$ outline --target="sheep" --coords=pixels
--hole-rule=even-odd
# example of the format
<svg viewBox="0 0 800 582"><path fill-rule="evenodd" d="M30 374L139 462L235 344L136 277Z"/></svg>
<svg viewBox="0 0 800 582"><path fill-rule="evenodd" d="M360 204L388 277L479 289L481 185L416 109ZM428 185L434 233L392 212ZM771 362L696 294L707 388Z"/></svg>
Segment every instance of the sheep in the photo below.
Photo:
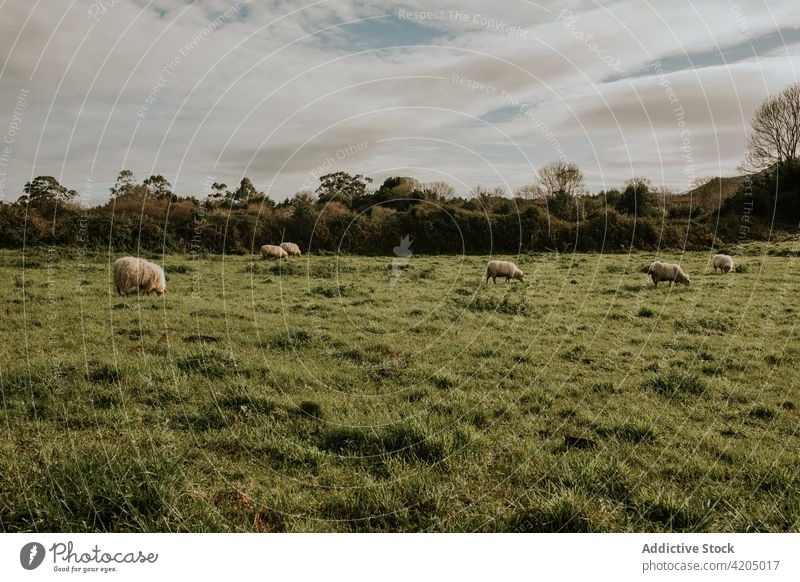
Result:
<svg viewBox="0 0 800 582"><path fill-rule="evenodd" d="M301 256L301 251L298 245L294 243L288 242L284 242L279 246L290 256Z"/></svg>
<svg viewBox="0 0 800 582"><path fill-rule="evenodd" d="M733 259L729 255L723 254L716 254L713 258L712 263L715 273L717 268L719 268L721 273L726 274L731 271L734 267L734 263Z"/></svg>
<svg viewBox="0 0 800 582"><path fill-rule="evenodd" d="M659 281L669 281L670 286L674 282L683 284L689 286L691 281L678 264L674 264L655 261L649 266L648 271L652 278L653 282L656 287Z"/></svg>
<svg viewBox="0 0 800 582"><path fill-rule="evenodd" d="M166 279L163 269L158 265L140 258L127 256L117 259L112 266L113 281L119 295L129 295L134 289L146 294L155 293L160 297L166 290Z"/></svg>
<svg viewBox="0 0 800 582"><path fill-rule="evenodd" d="M512 279L516 279L520 281L524 281L524 274L513 262L505 261L492 260L487 263L486 276L486 282L488 283L489 278L492 278L495 284L498 276L506 278L506 284Z"/></svg>
<svg viewBox="0 0 800 582"><path fill-rule="evenodd" d="M271 259L288 258L288 253L284 249L279 246L273 245L265 245L261 247L261 254L263 259Z"/></svg>

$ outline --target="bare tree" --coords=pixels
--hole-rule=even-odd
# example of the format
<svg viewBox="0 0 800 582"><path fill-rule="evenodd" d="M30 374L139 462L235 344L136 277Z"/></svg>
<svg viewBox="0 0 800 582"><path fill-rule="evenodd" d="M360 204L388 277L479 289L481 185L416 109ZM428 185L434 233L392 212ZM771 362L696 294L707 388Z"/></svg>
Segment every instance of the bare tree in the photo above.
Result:
<svg viewBox="0 0 800 582"><path fill-rule="evenodd" d="M471 196L480 200L484 200L492 198L501 198L505 196L505 189L501 186L491 188L478 185L470 189Z"/></svg>
<svg viewBox="0 0 800 582"><path fill-rule="evenodd" d="M762 103L756 111L751 121L751 133L747 140L747 155L741 169L755 171L770 167L775 164L797 159L800 142L800 83L789 86L778 95Z"/></svg>
<svg viewBox="0 0 800 582"><path fill-rule="evenodd" d="M529 200L541 197L542 193L536 184L531 184L527 185L524 185L518 188L515 192L515 197Z"/></svg>
<svg viewBox="0 0 800 582"><path fill-rule="evenodd" d="M456 196L456 190L452 185L444 181L433 181L425 183L422 187L424 192L429 195L431 199L438 200L450 200Z"/></svg>
<svg viewBox="0 0 800 582"><path fill-rule="evenodd" d="M470 188L470 197L478 201L482 209L487 212L492 212L495 208L500 200L505 196L505 190L501 185L493 188L478 185Z"/></svg>
<svg viewBox="0 0 800 582"><path fill-rule="evenodd" d="M583 174L576 164L568 162L558 161L546 164L539 169L535 186L539 196L546 196L550 197L558 195L577 196L585 195L587 191L584 180Z"/></svg>

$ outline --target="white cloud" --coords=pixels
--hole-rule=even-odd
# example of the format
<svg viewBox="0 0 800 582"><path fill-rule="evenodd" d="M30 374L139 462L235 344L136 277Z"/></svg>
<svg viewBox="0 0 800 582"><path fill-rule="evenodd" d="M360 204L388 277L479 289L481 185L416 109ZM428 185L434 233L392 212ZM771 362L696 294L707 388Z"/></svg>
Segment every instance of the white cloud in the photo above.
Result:
<svg viewBox="0 0 800 582"><path fill-rule="evenodd" d="M680 187L686 183L675 116L656 77L647 71L654 60L738 50L745 43L800 24L794 1L760 1L714 2L679 2L669 5L641 2L571 3L572 21L559 13L564 3L538 2L546 11L526 2L497 3L448 1L436 4L444 18L397 20L398 11L432 10L423 0L388 4L374 0L309 2L307 9L294 2L177 1L121 0L93 20L87 2L72 7L34 6L23 0L7 0L0 11L0 46L8 59L0 86L0 100L10 121L20 88L31 90L27 108L14 143L3 197L14 200L30 177L47 173L78 189L90 177L96 184L95 202L104 201L106 188L123 166L134 170L140 179L153 172L165 174L181 193L198 194L207 174L232 185L245 173L279 199L292 194L313 168L348 144L370 142L366 151L337 162L341 169L372 173L379 179L404 167L423 180L452 176L466 184L507 182L512 188L529 181L536 166L558 156L550 130L567 156L581 163L597 188L620 183L633 172ZM733 173L742 156L747 119L765 95L797 80L797 43L780 50L770 45L756 58L740 59L728 66L705 66L666 74L686 112L698 174ZM606 82L616 74L609 60L618 60L627 71L645 75ZM471 90L453 83L453 74L485 84L484 90ZM209 23L234 6L230 16L208 31ZM544 130L524 114L528 111L544 121ZM385 47L417 43L425 46L390 49ZM496 128L478 120L485 115Z"/></svg>

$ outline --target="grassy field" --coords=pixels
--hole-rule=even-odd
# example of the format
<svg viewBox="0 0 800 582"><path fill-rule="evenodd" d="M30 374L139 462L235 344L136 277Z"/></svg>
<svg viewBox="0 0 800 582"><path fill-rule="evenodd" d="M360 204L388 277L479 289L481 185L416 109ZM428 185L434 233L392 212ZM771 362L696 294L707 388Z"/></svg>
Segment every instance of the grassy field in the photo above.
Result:
<svg viewBox="0 0 800 582"><path fill-rule="evenodd" d="M11 531L794 531L800 530L799 263L796 244L753 244L734 249L741 270L725 277L711 272L711 253L660 253L658 259L679 260L692 278L692 287L653 287L643 270L654 254L525 255L516 260L526 275L526 283L482 284L486 257L414 256L406 263L390 257L307 257L274 264L242 256L153 256L168 272L168 292L163 298L112 295L108 254L62 249L28 251L23 266L21 251L0 252L0 396L0 530Z"/></svg>

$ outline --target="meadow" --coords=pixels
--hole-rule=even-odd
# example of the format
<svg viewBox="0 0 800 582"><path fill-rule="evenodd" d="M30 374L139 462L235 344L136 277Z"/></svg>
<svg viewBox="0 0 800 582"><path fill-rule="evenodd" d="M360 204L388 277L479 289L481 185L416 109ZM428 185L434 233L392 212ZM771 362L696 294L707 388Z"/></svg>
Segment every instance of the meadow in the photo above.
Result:
<svg viewBox="0 0 800 582"><path fill-rule="evenodd" d="M483 283L486 256L412 256L408 261L390 257L312 256L274 263L247 256L166 254L147 256L166 267L168 291L164 296L120 297L113 292L109 263L122 254L66 248L0 251L0 531L521 531L798 531L800 527L800 389L798 385L800 285L797 242L747 244L728 249L738 260L737 272L724 276L711 272L711 252L603 254L527 254L512 258L525 272L526 282ZM644 270L654 258L679 261L692 278L692 286L653 286Z"/></svg>

